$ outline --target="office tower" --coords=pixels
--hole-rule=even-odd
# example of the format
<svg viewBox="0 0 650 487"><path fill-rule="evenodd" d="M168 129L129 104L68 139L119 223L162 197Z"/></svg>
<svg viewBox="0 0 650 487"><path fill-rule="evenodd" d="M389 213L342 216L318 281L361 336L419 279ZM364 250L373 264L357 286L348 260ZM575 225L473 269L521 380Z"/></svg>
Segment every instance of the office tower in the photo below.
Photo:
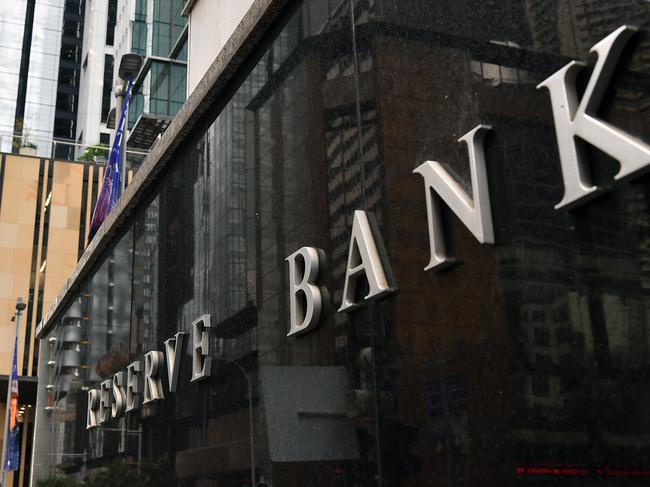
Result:
<svg viewBox="0 0 650 487"><path fill-rule="evenodd" d="M22 297L27 306L21 317L18 344L17 372L19 377L19 403L22 410L19 419L22 423L20 469L16 475L16 484L8 481L7 485L25 485L29 476L31 441L33 429L33 407L35 403L36 365L39 352L38 342L34 340L36 327L57 296L61 287L74 269L87 237L91 212L103 174L103 167L99 165L0 153L0 389L5 391L12 360L14 337L14 327L11 321L17 296ZM0 392L0 417L4 418L5 394Z"/></svg>
<svg viewBox="0 0 650 487"><path fill-rule="evenodd" d="M110 139L110 131L106 125L107 118L113 98L112 92L114 64L114 34L118 0L96 0L86 4L84 24L84 42L82 52L82 68L80 82L79 111L76 138L79 144L86 145L103 144L108 146Z"/></svg>
<svg viewBox="0 0 650 487"><path fill-rule="evenodd" d="M3 77L3 83L0 89L0 151L5 152L18 152L22 149L44 156L67 157L72 148L69 144L73 142L76 129L84 5L81 0L52 0L44 3L33 0L17 0L4 3L0 15L0 71ZM55 138L59 143L53 143Z"/></svg>
<svg viewBox="0 0 650 487"><path fill-rule="evenodd" d="M118 75L118 68L121 56L129 51L143 56L143 65L138 76L134 80L134 85L129 114L129 133L126 145L135 150L148 150L157 138L166 128L186 99L187 31L187 21L181 14L185 2L181 0L162 2L151 0L126 0L118 3L115 31L115 56L114 85L120 82Z"/></svg>

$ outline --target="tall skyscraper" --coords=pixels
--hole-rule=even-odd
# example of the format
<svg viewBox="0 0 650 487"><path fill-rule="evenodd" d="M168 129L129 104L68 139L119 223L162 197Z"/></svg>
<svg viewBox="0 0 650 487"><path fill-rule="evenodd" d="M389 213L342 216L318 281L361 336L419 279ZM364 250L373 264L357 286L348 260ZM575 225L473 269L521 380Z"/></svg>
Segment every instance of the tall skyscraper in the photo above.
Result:
<svg viewBox="0 0 650 487"><path fill-rule="evenodd" d="M114 34L118 0L96 0L86 3L84 25L84 41L82 49L82 68L80 80L79 108L76 139L79 144L86 145L92 145L100 143L108 146L110 139L110 131L106 125L108 115L113 97L112 91L114 64Z"/></svg>
<svg viewBox="0 0 650 487"><path fill-rule="evenodd" d="M80 0L16 0L11 2L5 2L0 10L0 72L4 80L0 91L0 151L5 152L17 152L24 148L43 156L66 158L73 149L70 144L75 139L83 27L84 2Z"/></svg>
<svg viewBox="0 0 650 487"><path fill-rule="evenodd" d="M118 75L119 62L124 54L132 52L143 56L143 67L134 81L134 90L130 105L127 145L133 151L146 151L164 130L186 99L187 31L186 20L181 14L185 1L179 0L162 2L151 0L97 0L86 5L84 46L83 45L79 120L76 137L78 143L83 145L101 143L108 144L113 123L109 114L111 107L115 107L114 87L122 82ZM134 169L141 157L126 157Z"/></svg>
<svg viewBox="0 0 650 487"><path fill-rule="evenodd" d="M115 33L115 57L117 66L123 54L133 52L142 56L144 60L142 69L134 82L134 96L132 100L129 115L129 125L130 131L127 141L128 146L134 149L148 150L158 135L163 132L186 99L187 59L187 41L188 37L187 20L181 15L185 0L156 1L152 0L125 0L119 3ZM117 71L113 77L117 82Z"/></svg>
<svg viewBox="0 0 650 487"><path fill-rule="evenodd" d="M103 176L103 165L6 154L0 154L0 390L6 391L7 377L11 367L14 338L14 327L11 321L17 297L22 297L27 305L21 317L18 344L19 403L21 411L18 419L22 423L20 469L5 485L28 485L36 378L36 365L39 352L38 342L34 340L36 327L75 267L87 239L91 213ZM5 418L5 395L0 392L0 417ZM72 375L78 372L78 368L70 368L64 371ZM0 441L4 440L4 432L0 432Z"/></svg>

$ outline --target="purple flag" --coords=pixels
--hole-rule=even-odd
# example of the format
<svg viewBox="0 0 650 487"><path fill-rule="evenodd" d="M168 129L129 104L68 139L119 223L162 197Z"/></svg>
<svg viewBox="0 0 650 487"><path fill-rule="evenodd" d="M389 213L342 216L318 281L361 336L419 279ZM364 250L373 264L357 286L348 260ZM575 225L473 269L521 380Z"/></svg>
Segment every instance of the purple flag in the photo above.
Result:
<svg viewBox="0 0 650 487"><path fill-rule="evenodd" d="M128 110L130 94L132 87L132 80L129 80L128 87L125 96L123 108L120 117L110 154L106 164L104 179L91 220L88 240L89 244L95 234L109 213L115 205L121 193L121 180L120 167L122 144L122 140L125 135L126 114Z"/></svg>
<svg viewBox="0 0 650 487"><path fill-rule="evenodd" d="M6 438L8 438L6 449L5 458L3 462L3 469L6 471L17 471L19 467L20 446L19 441L18 405L18 386L17 363L17 345L18 341L16 337L13 358L10 386L11 390L10 401L9 421Z"/></svg>

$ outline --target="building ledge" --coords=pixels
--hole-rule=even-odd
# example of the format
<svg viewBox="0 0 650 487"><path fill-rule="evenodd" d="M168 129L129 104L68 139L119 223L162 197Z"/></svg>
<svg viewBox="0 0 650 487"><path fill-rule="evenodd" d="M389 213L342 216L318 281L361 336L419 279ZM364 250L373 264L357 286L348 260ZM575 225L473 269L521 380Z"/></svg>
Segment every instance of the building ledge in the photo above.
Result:
<svg viewBox="0 0 650 487"><path fill-rule="evenodd" d="M191 11L198 0L188 0L185 5L181 13L181 15L185 17L189 16Z"/></svg>

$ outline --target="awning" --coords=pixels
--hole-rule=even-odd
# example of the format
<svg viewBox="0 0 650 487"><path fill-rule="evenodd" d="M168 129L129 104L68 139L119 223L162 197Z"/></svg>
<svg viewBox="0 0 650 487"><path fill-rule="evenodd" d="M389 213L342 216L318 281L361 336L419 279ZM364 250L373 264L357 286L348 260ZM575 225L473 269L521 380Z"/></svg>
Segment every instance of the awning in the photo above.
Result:
<svg viewBox="0 0 650 487"><path fill-rule="evenodd" d="M170 123L173 117L164 115L156 115L143 112L140 116L131 130L127 143L127 147L131 149L136 149L149 150L159 134L164 133L167 127Z"/></svg>

